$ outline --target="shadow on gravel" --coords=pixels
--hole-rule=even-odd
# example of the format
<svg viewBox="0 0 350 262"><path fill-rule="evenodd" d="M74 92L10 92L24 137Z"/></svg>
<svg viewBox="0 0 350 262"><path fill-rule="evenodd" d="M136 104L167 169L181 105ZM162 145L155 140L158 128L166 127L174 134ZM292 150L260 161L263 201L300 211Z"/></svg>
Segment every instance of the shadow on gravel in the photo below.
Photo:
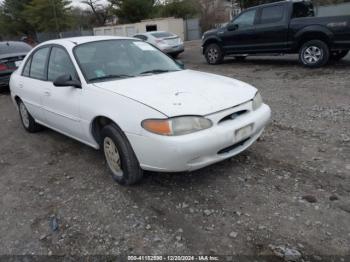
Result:
<svg viewBox="0 0 350 262"><path fill-rule="evenodd" d="M239 61L234 58L228 58L224 60L223 64L227 64L248 65L252 65L261 66L265 65L270 66L287 67L292 66L298 66L303 67L299 62L297 57L286 57L282 56L268 57L264 57L260 56L262 57L249 57L245 60L243 61ZM325 66L321 68L325 69L329 68L334 69L338 68L345 69L350 68L350 60L348 59L346 60L342 60L337 62L333 61L331 61Z"/></svg>
<svg viewBox="0 0 350 262"><path fill-rule="evenodd" d="M158 172L153 172L145 171L143 180L138 184L141 186L154 186L166 188L181 188L188 189L193 187L200 188L206 185L211 185L214 181L221 180L228 180L228 174L223 171L233 166L238 167L240 164L245 162L245 160L250 153L250 151L248 150L230 158L204 168L195 171L189 172L164 173Z"/></svg>

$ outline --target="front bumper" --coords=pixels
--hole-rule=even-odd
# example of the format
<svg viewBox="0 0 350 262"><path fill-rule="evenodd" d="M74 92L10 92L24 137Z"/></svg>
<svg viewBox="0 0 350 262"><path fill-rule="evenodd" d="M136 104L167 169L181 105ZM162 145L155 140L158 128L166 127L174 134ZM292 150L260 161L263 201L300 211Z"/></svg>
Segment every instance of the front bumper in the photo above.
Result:
<svg viewBox="0 0 350 262"><path fill-rule="evenodd" d="M220 124L214 123L213 127L202 131L186 135L172 137L156 135L148 132L143 135L126 134L140 163L141 167L145 170L165 172L179 172L196 170L231 157L238 154L246 149L254 143L262 133L271 116L271 111L268 105L263 104L258 110L252 111L233 120ZM240 141L235 141L235 130L251 124L253 124L252 132L248 138ZM218 119L231 111L229 110L207 117L213 119Z"/></svg>

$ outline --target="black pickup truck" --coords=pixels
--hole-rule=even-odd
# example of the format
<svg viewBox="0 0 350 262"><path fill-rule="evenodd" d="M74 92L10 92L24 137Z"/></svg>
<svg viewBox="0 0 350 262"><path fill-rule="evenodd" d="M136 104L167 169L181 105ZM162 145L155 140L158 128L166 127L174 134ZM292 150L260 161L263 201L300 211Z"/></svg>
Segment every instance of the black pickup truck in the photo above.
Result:
<svg viewBox="0 0 350 262"><path fill-rule="evenodd" d="M202 41L203 52L209 64L218 64L222 62L225 56L229 55L234 56L238 59L244 59L247 55L254 54L270 54L299 53L299 59L302 64L308 67L319 67L325 65L330 59L339 60L346 56L350 49L350 16L318 17L315 14L312 2L304 0L294 0L271 3L250 8L244 11L225 26L221 28L205 32Z"/></svg>

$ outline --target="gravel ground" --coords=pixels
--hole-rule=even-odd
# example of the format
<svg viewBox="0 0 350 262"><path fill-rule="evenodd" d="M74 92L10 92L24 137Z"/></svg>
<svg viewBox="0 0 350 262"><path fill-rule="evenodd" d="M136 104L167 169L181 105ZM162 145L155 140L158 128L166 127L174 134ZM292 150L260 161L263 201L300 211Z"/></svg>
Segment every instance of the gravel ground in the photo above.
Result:
<svg viewBox="0 0 350 262"><path fill-rule="evenodd" d="M274 255L276 260L311 256L310 260L317 260L324 256L338 255L339 261L350 261L350 236L350 58L323 68L312 70L300 67L295 56L271 57L250 57L242 63L229 58L223 65L208 66L201 55L198 42L188 42L186 52L180 56L187 68L215 73L243 80L259 88L266 102L273 109L273 119L260 141L243 153L231 159L192 173L171 174L147 173L142 183L132 187L123 187L113 182L107 170L101 153L55 132L48 130L33 135L25 132L21 126L18 115L7 94L0 94L0 190L1 194L0 211L0 254L84 255L99 254L167 254Z"/></svg>

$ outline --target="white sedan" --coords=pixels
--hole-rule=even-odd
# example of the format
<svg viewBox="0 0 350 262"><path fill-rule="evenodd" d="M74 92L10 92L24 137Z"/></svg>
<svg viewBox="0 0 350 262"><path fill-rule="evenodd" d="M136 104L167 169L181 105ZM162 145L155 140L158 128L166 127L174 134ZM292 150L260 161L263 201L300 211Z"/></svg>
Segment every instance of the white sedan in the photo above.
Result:
<svg viewBox="0 0 350 262"><path fill-rule="evenodd" d="M153 31L151 32L141 33L134 36L134 37L142 40L151 44L155 46L161 50L165 53L175 58L181 53L184 52L184 46L183 42L180 37L172 33L163 31Z"/></svg>
<svg viewBox="0 0 350 262"><path fill-rule="evenodd" d="M260 94L254 87L237 80L217 75L190 70L185 70L176 62L149 44L132 38L110 37L82 37L49 41L38 46L30 52L18 70L13 73L10 81L11 95L14 102L19 111L23 127L30 132L37 132L43 125L97 149L102 149L113 178L121 184L134 184L142 178L143 170L166 172L192 171L236 155L249 147L262 133L270 118L271 112L269 106L263 103Z"/></svg>

